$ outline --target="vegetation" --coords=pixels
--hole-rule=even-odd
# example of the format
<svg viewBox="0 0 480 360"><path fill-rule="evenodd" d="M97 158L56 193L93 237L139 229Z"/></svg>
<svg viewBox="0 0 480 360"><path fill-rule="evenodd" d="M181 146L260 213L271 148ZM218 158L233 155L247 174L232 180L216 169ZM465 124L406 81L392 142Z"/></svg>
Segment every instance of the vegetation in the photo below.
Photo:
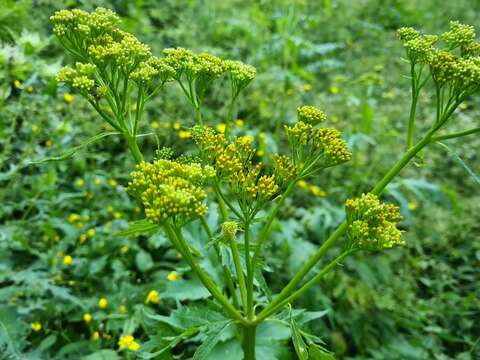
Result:
<svg viewBox="0 0 480 360"><path fill-rule="evenodd" d="M438 6L435 2L391 1L305 1L239 2L233 0L220 2L167 1L80 3L57 1L2 1L0 23L1 137L0 312L0 353L4 359L346 359L475 359L480 355L479 296L480 229L475 215L478 210L478 93L480 89L480 47L475 35L475 6L466 1Z"/></svg>

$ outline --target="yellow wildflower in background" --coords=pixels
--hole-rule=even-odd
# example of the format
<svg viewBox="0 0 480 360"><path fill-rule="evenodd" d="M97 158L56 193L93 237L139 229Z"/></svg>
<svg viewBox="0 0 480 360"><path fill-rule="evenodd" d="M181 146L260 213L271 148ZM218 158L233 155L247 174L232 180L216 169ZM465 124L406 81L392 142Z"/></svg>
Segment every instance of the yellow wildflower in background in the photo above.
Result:
<svg viewBox="0 0 480 360"><path fill-rule="evenodd" d="M237 119L235 122L235 126L238 128L243 127L244 123L245 122L241 119Z"/></svg>
<svg viewBox="0 0 480 360"><path fill-rule="evenodd" d="M418 204L415 202L409 202L408 204L408 208L413 211L417 209L418 208Z"/></svg>
<svg viewBox="0 0 480 360"><path fill-rule="evenodd" d="M178 280L179 276L179 274L175 271L170 272L167 276L167 279L170 281L174 281Z"/></svg>
<svg viewBox="0 0 480 360"><path fill-rule="evenodd" d="M159 304L160 302L160 297L158 291L154 290L151 290L147 295L145 302L146 304L150 303Z"/></svg>
<svg viewBox="0 0 480 360"><path fill-rule="evenodd" d="M173 124L174 131L175 130L180 130L181 128L181 124L177 122Z"/></svg>
<svg viewBox="0 0 480 360"><path fill-rule="evenodd" d="M127 246L122 246L120 250L123 254L127 253L129 251L129 247Z"/></svg>
<svg viewBox="0 0 480 360"><path fill-rule="evenodd" d="M98 331L96 331L92 333L92 340L97 341L100 339L100 335Z"/></svg>
<svg viewBox="0 0 480 360"><path fill-rule="evenodd" d="M42 329L42 325L38 322L35 322L30 324L31 328L34 332L38 332Z"/></svg>
<svg viewBox="0 0 480 360"><path fill-rule="evenodd" d="M68 266L72 264L73 263L73 259L70 255L66 255L63 257L63 261L64 265Z"/></svg>
<svg viewBox="0 0 480 360"><path fill-rule="evenodd" d="M92 318L91 314L87 313L86 313L83 315L83 319L87 324L91 322Z"/></svg>
<svg viewBox="0 0 480 360"><path fill-rule="evenodd" d="M108 182L111 187L116 188L118 184L116 180L114 179L110 179L112 180L108 180L110 181Z"/></svg>
<svg viewBox="0 0 480 360"><path fill-rule="evenodd" d="M19 80L15 80L14 83L15 88L19 89L22 85L22 84Z"/></svg>
<svg viewBox="0 0 480 360"><path fill-rule="evenodd" d="M306 93L307 92L311 91L313 87L312 86L311 84L304 84L303 89Z"/></svg>
<svg viewBox="0 0 480 360"><path fill-rule="evenodd" d="M298 182L298 186L303 189L307 189L308 187L308 183L304 180L299 180Z"/></svg>
<svg viewBox="0 0 480 360"><path fill-rule="evenodd" d="M326 193L317 186L315 185L313 185L309 187L309 191L315 196L322 197L326 196Z"/></svg>
<svg viewBox="0 0 480 360"><path fill-rule="evenodd" d="M73 102L74 100L74 96L71 94L67 92L63 94L63 100L67 103L69 104Z"/></svg>
<svg viewBox="0 0 480 360"><path fill-rule="evenodd" d="M220 123L216 125L216 130L221 133L224 133L226 129L226 124L224 123Z"/></svg>
<svg viewBox="0 0 480 360"><path fill-rule="evenodd" d="M106 298L102 298L98 301L98 305L100 309L103 309L107 308L108 304L108 300Z"/></svg>
<svg viewBox="0 0 480 360"><path fill-rule="evenodd" d="M122 349L127 349L133 351L138 351L141 345L137 343L132 335L124 335L122 336L121 336L118 342L119 348Z"/></svg>
<svg viewBox="0 0 480 360"><path fill-rule="evenodd" d="M95 229L91 228L87 230L87 235L91 238L93 238L95 234Z"/></svg>
<svg viewBox="0 0 480 360"><path fill-rule="evenodd" d="M28 86L26 89L26 90L28 93L32 93L34 89L33 88L32 86Z"/></svg>
<svg viewBox="0 0 480 360"><path fill-rule="evenodd" d="M119 307L119 313L121 314L125 314L127 311L127 309L125 305L123 304L122 303Z"/></svg>
<svg viewBox="0 0 480 360"><path fill-rule="evenodd" d="M179 138L184 139L190 138L191 136L191 132L189 131L182 130L177 134L179 134Z"/></svg>
<svg viewBox="0 0 480 360"><path fill-rule="evenodd" d="M160 125L157 121L153 121L151 124L152 129L156 129L160 128Z"/></svg>
<svg viewBox="0 0 480 360"><path fill-rule="evenodd" d="M73 223L79 220L80 219L80 215L75 213L71 213L73 214L70 214L69 219L68 219L70 223Z"/></svg>
<svg viewBox="0 0 480 360"><path fill-rule="evenodd" d="M84 187L85 183L86 182L82 179L77 179L75 182L75 186L80 187L78 188Z"/></svg>
<svg viewBox="0 0 480 360"><path fill-rule="evenodd" d="M331 84L330 89L331 94L335 95L336 94L340 91L339 90L337 86L336 85L332 85Z"/></svg>

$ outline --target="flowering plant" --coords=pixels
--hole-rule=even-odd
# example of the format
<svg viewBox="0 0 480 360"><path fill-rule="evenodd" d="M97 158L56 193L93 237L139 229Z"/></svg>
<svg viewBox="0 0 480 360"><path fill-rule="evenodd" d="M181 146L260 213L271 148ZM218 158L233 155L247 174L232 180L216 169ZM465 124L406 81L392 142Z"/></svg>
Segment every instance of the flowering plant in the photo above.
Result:
<svg viewBox="0 0 480 360"><path fill-rule="evenodd" d="M224 329L232 326L241 341L245 359L256 359L256 329L262 323L273 319L288 321L297 355L302 359L324 359L332 357L316 338L300 330L289 304L302 295L349 255L362 250L372 251L386 249L404 243L397 225L402 219L396 206L382 203L379 198L389 183L419 152L432 143L480 132L480 127L454 133L438 134L451 120L455 110L463 101L478 92L480 84L480 44L476 42L474 28L452 21L450 30L440 36L423 35L411 28L401 28L397 33L405 48L410 67L412 100L407 132L407 150L370 192L345 202L346 219L316 251L277 296L266 296L262 268L265 246L272 231L272 225L285 201L300 183L349 160L352 156L338 130L321 126L327 117L321 110L309 105L298 107L296 124L285 126L286 153L270 154L271 161L264 164L257 161L251 136L232 136L230 129L235 101L256 75L256 68L238 61L224 60L207 53L196 54L183 48L165 49L161 58L152 55L151 50L132 35L118 29L119 17L110 10L99 8L92 13L76 10L62 10L52 16L54 31L63 47L77 60L74 68L66 67L59 72L58 80L85 97L103 119L124 137L137 164L128 186L128 192L144 205L146 219L131 228L131 233L163 231L172 245L209 292L214 302L221 310L223 320L204 328L207 338L194 354L194 359L206 359ZM171 149L159 149L153 162L145 162L137 141L146 103L164 89L166 82L176 82L194 109L196 124L191 130L196 149L195 154L175 156ZM202 110L207 92L214 82L227 78L231 89L224 133L207 126ZM139 352L145 359L168 353L179 341L196 336L197 328L182 333L166 345L155 337L144 345L136 343L131 334L124 334L119 341L120 348ZM420 137L416 125L416 111L420 93L430 82L435 88L435 117L428 131ZM212 245L200 250L185 237L184 229L192 223L199 223ZM212 252L222 270L222 278L216 279L202 265L202 259ZM316 266L345 233L346 239L339 254L324 265L320 271L314 272ZM221 221L214 229L206 217L210 207L219 209ZM158 301L158 292L149 294L149 301ZM212 197L206 190L212 188ZM287 307L288 317L283 311Z"/></svg>

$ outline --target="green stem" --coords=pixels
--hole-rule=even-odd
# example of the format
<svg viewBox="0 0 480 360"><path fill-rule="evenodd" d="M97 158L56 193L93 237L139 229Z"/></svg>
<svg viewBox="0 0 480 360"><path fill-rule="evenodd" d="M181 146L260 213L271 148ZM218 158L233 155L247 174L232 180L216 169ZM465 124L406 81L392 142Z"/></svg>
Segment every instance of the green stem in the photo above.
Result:
<svg viewBox="0 0 480 360"><path fill-rule="evenodd" d="M247 319L252 320L254 315L253 314L254 309L253 308L253 287L254 269L255 265L252 262L250 258L250 228L250 224L247 220L244 225L244 235L245 259L247 270Z"/></svg>
<svg viewBox="0 0 480 360"><path fill-rule="evenodd" d="M411 72L410 70L411 78L411 94L412 98L409 117L408 123L407 138L407 150L413 145L414 139L414 126L416 110L417 106L418 94L419 94L416 88L417 81L417 77L415 71L415 63L411 61Z"/></svg>
<svg viewBox="0 0 480 360"><path fill-rule="evenodd" d="M225 124L225 136L227 139L230 133L230 132L233 115L233 111L235 99L233 97L229 105L226 119Z"/></svg>
<svg viewBox="0 0 480 360"><path fill-rule="evenodd" d="M232 276L230 271L226 265L223 265L223 272L225 276L225 281L230 292L232 297L233 303L235 308L238 308L238 301L237 296L234 285ZM201 223L205 230L210 241L214 241L214 248L218 259L221 261L220 247L219 247L218 243L213 240L213 234L205 218L201 216Z"/></svg>
<svg viewBox="0 0 480 360"><path fill-rule="evenodd" d="M249 326L245 326L243 327L244 331L243 344L242 344L244 355L244 360L255 360L256 358L255 350L256 346L256 326L250 325Z"/></svg>
<svg viewBox="0 0 480 360"><path fill-rule="evenodd" d="M197 122L199 126L203 127L203 125L202 114L200 105L199 105L195 107Z"/></svg>
<svg viewBox="0 0 480 360"><path fill-rule="evenodd" d="M230 241L230 245L232 252L233 259L239 285L244 310L244 314L247 315L248 313L248 304L247 289L244 275L243 270L241 264L239 252L236 240L234 237Z"/></svg>
<svg viewBox="0 0 480 360"><path fill-rule="evenodd" d="M127 135L125 135L126 140L131 153L133 156L137 164L143 162L144 160L143 156L139 148L135 137Z"/></svg>
<svg viewBox="0 0 480 360"><path fill-rule="evenodd" d="M180 229L177 229L173 226L169 224L165 224L165 229L170 240L175 244L175 241L177 241L183 253L185 260L187 261L191 268L214 298L220 303L225 311L229 313L232 318L246 324L245 320L222 293L208 275L208 274L204 272L196 262L190 252L188 245L183 237Z"/></svg>
<svg viewBox="0 0 480 360"><path fill-rule="evenodd" d="M436 136L431 138L431 142L439 141L456 138L465 136L479 132L480 132L480 127L476 127L478 128L475 128L463 131L453 133L444 135Z"/></svg>
<svg viewBox="0 0 480 360"><path fill-rule="evenodd" d="M327 265L316 275L299 289L281 301L274 305L272 304L259 313L255 320L255 323L260 323L273 313L280 309L288 303L289 303L301 296L311 287L315 284L343 260L343 259L352 252L347 251L338 256Z"/></svg>

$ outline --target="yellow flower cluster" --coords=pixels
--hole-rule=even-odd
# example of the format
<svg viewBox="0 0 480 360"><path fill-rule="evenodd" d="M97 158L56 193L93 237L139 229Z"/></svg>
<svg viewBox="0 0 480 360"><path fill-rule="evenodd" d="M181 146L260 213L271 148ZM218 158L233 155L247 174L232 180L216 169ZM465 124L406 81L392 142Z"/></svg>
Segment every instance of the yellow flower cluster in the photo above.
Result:
<svg viewBox="0 0 480 360"><path fill-rule="evenodd" d="M113 11L100 7L92 13L77 9L71 10L61 10L56 12L50 19L54 26L53 31L58 36L67 36L69 32L73 31L87 35L92 33L95 34L100 34L104 32L113 30L120 21L119 18Z"/></svg>
<svg viewBox="0 0 480 360"><path fill-rule="evenodd" d="M294 164L298 166L302 165L304 170L310 173L320 169L336 165L342 163L351 159L351 154L348 150L346 142L341 137L339 131L333 128L317 128L312 125L299 120L294 126L285 126L286 133L291 147L293 160Z"/></svg>
<svg viewBox="0 0 480 360"><path fill-rule="evenodd" d="M297 167L288 156L284 155L276 154L271 155L272 160L274 169L274 173L279 183L285 185L294 179L295 179L298 174L298 170Z"/></svg>
<svg viewBox="0 0 480 360"><path fill-rule="evenodd" d="M122 336L121 336L118 342L118 343L120 350L125 349L127 349L133 351L138 351L140 348L140 344L137 343L132 335L124 335Z"/></svg>
<svg viewBox="0 0 480 360"><path fill-rule="evenodd" d="M145 304L153 303L154 304L159 304L160 302L160 296L157 290L151 290L147 295L145 300Z"/></svg>
<svg viewBox="0 0 480 360"><path fill-rule="evenodd" d="M215 176L215 170L210 166L203 167L197 163L186 164L164 159L159 159L151 163L144 162L137 165L136 169L131 175L131 180L128 185L128 190L132 193L140 197L144 205L147 218L154 223L161 223L170 218L176 220L186 221L194 219L204 215L207 211L207 206L202 202L206 197L206 193L202 186L207 180Z"/></svg>
<svg viewBox="0 0 480 360"><path fill-rule="evenodd" d="M87 93L95 86L95 82L93 78L96 69L95 65L87 63L88 64L77 62L74 69L70 67L65 67L60 70L57 76L57 81L62 82L74 89L83 93Z"/></svg>
<svg viewBox="0 0 480 360"><path fill-rule="evenodd" d="M476 42L475 37L475 30L473 26L462 24L457 21L450 22L450 30L444 33L439 37L435 35L422 35L416 30L412 28L400 28L397 33L405 48L408 56L414 65L418 63L429 65L430 71L435 82L441 86L448 84L452 85L455 91L460 92L467 89L473 91L478 90L480 81L480 43ZM435 46L438 42L440 37L447 45L446 49Z"/></svg>
<svg viewBox="0 0 480 360"><path fill-rule="evenodd" d="M275 175L264 175L261 164L253 165L251 160L256 151L251 147L253 138L249 136L235 137L233 143L229 143L223 134L217 132L213 129L208 127L201 127L197 126L192 129L193 138L199 147L204 157L215 169L218 177L227 179L235 193L248 195L249 200L268 200L278 193L279 187L276 183Z"/></svg>
<svg viewBox="0 0 480 360"><path fill-rule="evenodd" d="M297 110L297 117L298 121L301 121L310 124L315 125L326 120L326 115L324 112L313 106L307 105L303 105L305 106L298 107Z"/></svg>
<svg viewBox="0 0 480 360"><path fill-rule="evenodd" d="M235 239L236 235L238 231L238 225L236 222L232 221L226 221L221 224L222 234L224 238L228 240Z"/></svg>
<svg viewBox="0 0 480 360"><path fill-rule="evenodd" d="M371 193L367 193L358 198L346 200L346 212L348 229L347 230L350 241L350 245L354 248L361 248L373 250L379 249L390 248L396 245L400 245L405 244L401 238L402 231L397 228L397 223L402 219L397 206L390 204L382 204L376 195Z"/></svg>

